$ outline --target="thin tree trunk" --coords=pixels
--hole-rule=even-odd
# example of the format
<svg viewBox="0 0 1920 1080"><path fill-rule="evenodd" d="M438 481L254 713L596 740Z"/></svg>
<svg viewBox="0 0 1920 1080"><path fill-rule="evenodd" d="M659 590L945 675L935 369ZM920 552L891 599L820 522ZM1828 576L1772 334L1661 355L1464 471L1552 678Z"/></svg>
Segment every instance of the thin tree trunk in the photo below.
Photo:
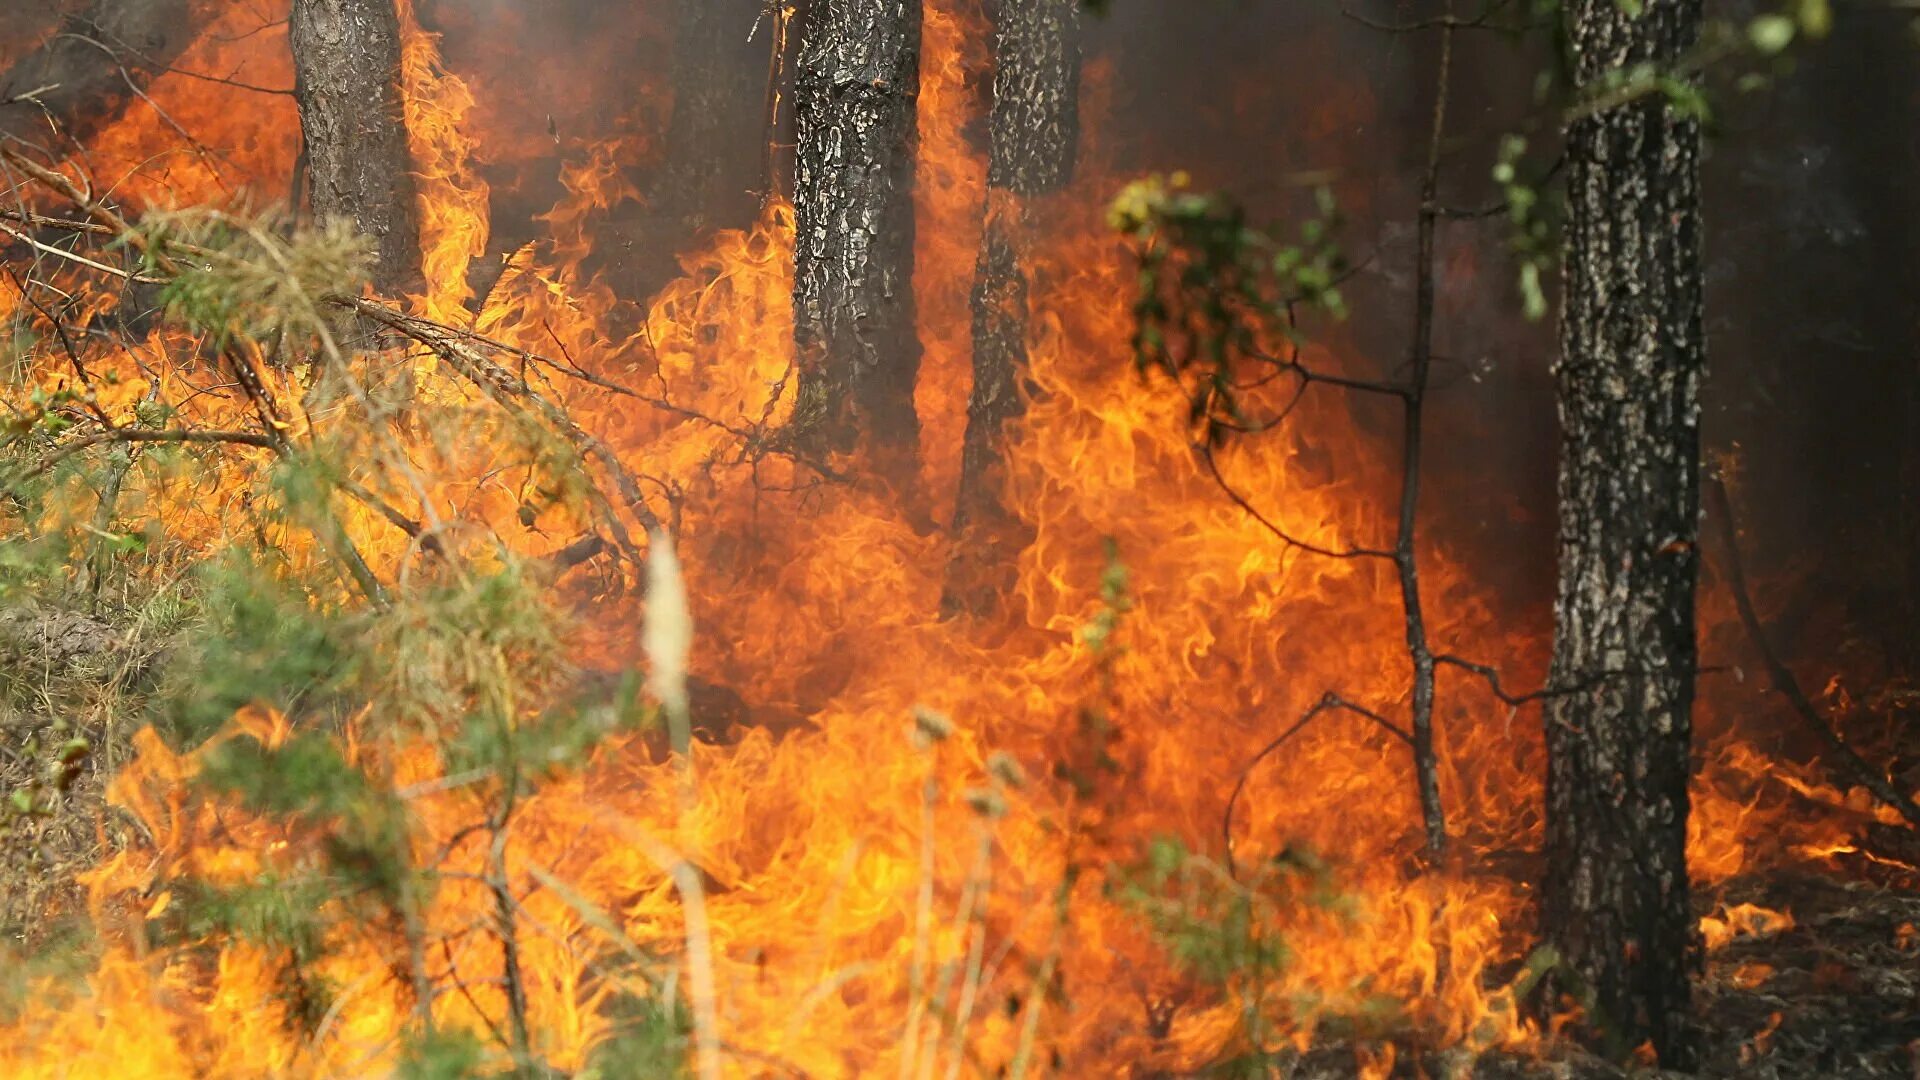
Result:
<svg viewBox="0 0 1920 1080"><path fill-rule="evenodd" d="M913 403L919 356L912 286L915 220L912 187L917 131L921 5L919 0L815 0L803 26L794 93L797 148L794 198L796 215L795 330L801 377L792 428L800 445L847 450L863 437L889 451L895 480L910 483L918 425Z"/></svg>
<svg viewBox="0 0 1920 1080"><path fill-rule="evenodd" d="M56 151L59 138L78 145L119 117L144 86L170 65L197 35L198 23L189 0L97 0L63 19L58 30L44 46L11 67L0 87L0 132Z"/></svg>
<svg viewBox="0 0 1920 1080"><path fill-rule="evenodd" d="M1560 489L1560 570L1552 685L1584 688L1549 699L1545 712L1549 767L1542 931L1592 995L1589 1018L1616 1055L1649 1041L1667 1068L1691 1063L1690 978L1698 957L1685 862L1691 721L1696 663L1694 613L1699 517L1699 389L1705 370L1700 233L1700 129L1656 95L1575 121L1567 133L1568 207L1561 356L1557 371L1563 429ZM1646 0L1635 16L1616 0L1573 0L1566 25L1578 86L1589 88L1624 65L1670 63L1695 44L1701 21L1701 0Z"/></svg>
<svg viewBox="0 0 1920 1080"><path fill-rule="evenodd" d="M296 90L303 127L310 205L320 221L346 221L373 240L376 252L374 286L387 293L418 289L421 271L415 188L399 83L401 48L398 17L392 0L294 0L289 31L296 69Z"/></svg>
<svg viewBox="0 0 1920 1080"><path fill-rule="evenodd" d="M677 0L674 60L674 107L666 137L667 156L655 199L673 215L684 230L694 233L713 227L742 226L750 221L757 203L753 186L760 180L765 138L764 119L769 31L763 27L758 45L748 39L765 5L759 0Z"/></svg>
<svg viewBox="0 0 1920 1080"><path fill-rule="evenodd" d="M992 535L1008 518L1001 501L1002 441L1005 428L1024 408L1019 385L1028 363L1028 199L1061 189L1071 180L1078 142L1078 97L1081 65L1079 0L999 0L992 37L995 68L989 136L989 188L985 225L972 298L973 375L953 529L967 541L950 566L946 608L977 607L999 591L1011 566Z"/></svg>
<svg viewBox="0 0 1920 1080"><path fill-rule="evenodd" d="M646 298L679 274L679 255L710 229L750 226L759 204L767 139L765 108L773 32L764 26L749 40L763 11L763 0L675 0L673 7L674 42L672 52L673 107L664 140L661 166L642 182L646 205L629 205L602 228L603 247L615 253L610 280L623 295ZM536 221L524 219L524 227L505 231L509 253L534 236ZM486 261L487 274L476 294L481 297L499 275L501 264L498 258Z"/></svg>

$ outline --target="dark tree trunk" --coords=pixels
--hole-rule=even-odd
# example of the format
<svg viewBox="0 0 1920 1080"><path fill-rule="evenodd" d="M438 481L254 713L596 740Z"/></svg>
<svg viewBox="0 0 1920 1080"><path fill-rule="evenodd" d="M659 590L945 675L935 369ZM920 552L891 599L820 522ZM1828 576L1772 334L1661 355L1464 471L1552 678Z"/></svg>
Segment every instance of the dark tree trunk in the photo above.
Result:
<svg viewBox="0 0 1920 1080"><path fill-rule="evenodd" d="M57 154L70 148L56 145L62 138L78 145L118 117L137 96L136 92L169 66L198 34L190 0L97 0L63 19L57 32L44 46L9 69L0 90L0 133L45 146Z"/></svg>
<svg viewBox="0 0 1920 1080"><path fill-rule="evenodd" d="M994 72L990 130L989 186L1028 198L1065 187L1072 177L1079 132L1078 96L1081 64L1079 4L1070 0L1000 0L996 5L993 36Z"/></svg>
<svg viewBox="0 0 1920 1080"><path fill-rule="evenodd" d="M973 381L962 453L962 465L953 525L966 541L950 567L945 606L950 610L983 605L1003 588L1010 566L1004 551L1013 538L991 534L1004 531L1007 516L1000 502L1002 437L1007 424L1022 413L1023 401L1019 386L1026 367L1029 281L1025 266L1027 199L1060 189L1070 182L1077 148L1080 53L1078 0L1000 0L995 14L993 102L990 116L989 189L985 225L972 300Z"/></svg>
<svg viewBox="0 0 1920 1080"><path fill-rule="evenodd" d="M289 31L296 68L296 90L303 127L310 206L319 221L346 221L374 242L376 254L374 285L387 293L418 289L421 274L415 188L399 83L401 48L398 18L393 0L294 0Z"/></svg>
<svg viewBox="0 0 1920 1080"><path fill-rule="evenodd" d="M797 148L794 199L797 223L795 296L796 344L800 367L799 395L792 422L798 444L848 450L862 437L889 451L895 481L909 482L918 427L913 396L919 362L912 283L915 220L912 188L917 132L921 6L919 0L815 0L802 28L794 97Z"/></svg>
<svg viewBox="0 0 1920 1080"><path fill-rule="evenodd" d="M665 137L662 165L642 183L646 205L628 205L601 229L604 245L612 254L610 279L624 296L648 297L679 274L679 255L709 230L751 225L765 187L766 113L772 31L764 26L750 39L763 12L763 0L675 0L672 69L674 102ZM509 252L532 237L537 222L527 221L526 236L512 239ZM497 259L488 267L497 278Z"/></svg>
<svg viewBox="0 0 1920 1080"><path fill-rule="evenodd" d="M1689 979L1698 957L1685 862L1691 721L1696 662L1694 616L1699 511L1699 392L1705 369L1700 238L1699 125L1671 111L1658 93L1575 121L1567 132L1568 211L1559 389L1563 431L1560 489L1560 568L1552 683L1573 690L1547 703L1547 870L1542 889L1542 931L1593 994L1591 1018L1609 1048L1618 1054L1650 1040L1666 1067L1685 1067L1692 1059ZM1629 64L1670 63L1695 44L1701 20L1701 0L1645 0L1642 15L1630 16L1616 0L1575 0L1566 10L1576 80L1586 89Z"/></svg>
<svg viewBox="0 0 1920 1080"><path fill-rule="evenodd" d="M741 226L750 221L758 201L753 186L759 182L765 142L764 111L769 33L763 29L759 45L748 39L764 6L761 0L677 0L674 58L674 107L666 137L667 156L654 199L673 215L684 230L695 234L713 227Z"/></svg>

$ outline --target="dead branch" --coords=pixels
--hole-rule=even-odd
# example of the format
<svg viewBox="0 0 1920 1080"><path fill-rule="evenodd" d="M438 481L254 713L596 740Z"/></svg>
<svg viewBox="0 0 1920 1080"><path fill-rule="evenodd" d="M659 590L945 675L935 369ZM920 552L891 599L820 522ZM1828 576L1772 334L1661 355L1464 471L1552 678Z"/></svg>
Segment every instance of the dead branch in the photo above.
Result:
<svg viewBox="0 0 1920 1080"><path fill-rule="evenodd" d="M0 141L0 158L24 172L33 179L67 198L103 225L112 229L115 237L132 243L145 253L147 246L142 235L114 210L98 202L67 177L34 161L11 145Z"/></svg>
<svg viewBox="0 0 1920 1080"><path fill-rule="evenodd" d="M579 426L562 406L534 392L522 377L514 374L436 323L408 315L371 300L359 297L335 296L325 298L328 303L355 312L428 347L459 374L508 412L524 416L535 414L601 464L612 477L629 510L648 532L660 531L662 524L647 504L637 480L605 443ZM641 553L622 522L609 506L608 526L622 552L637 563Z"/></svg>
<svg viewBox="0 0 1920 1080"><path fill-rule="evenodd" d="M561 406L534 392L525 381L468 344L469 335L363 297L335 295L322 298L324 303L357 313L427 347L504 409L521 416L536 415L595 460L612 476L628 509L648 532L659 530L661 524L647 504L636 478L601 440L582 429ZM164 245L154 245L123 216L91 197L69 178L30 159L15 148L0 143L0 158L79 207L111 236L136 248L163 274L178 275L179 267ZM269 438L282 439L277 407L251 366L236 358L233 365L238 382L255 405ZM604 495L600 497L616 544L628 558L638 563L641 551Z"/></svg>
<svg viewBox="0 0 1920 1080"><path fill-rule="evenodd" d="M1255 768L1320 716L1331 711L1345 711L1369 720L1411 748L1415 745L1413 735L1392 723L1379 713L1329 691L1294 723L1255 754L1241 770L1223 813L1222 828L1225 867L1229 876L1237 878L1232 831L1232 824L1237 804Z"/></svg>
<svg viewBox="0 0 1920 1080"><path fill-rule="evenodd" d="M1438 763L1434 740L1435 659L1429 643L1419 582L1416 540L1422 473L1424 407L1434 359L1435 236L1439 212L1438 189L1449 107L1456 26L1449 24L1440 30L1440 52L1430 136L1417 222L1418 244L1412 371L1403 410L1402 488L1393 560L1398 574L1403 600L1406 644L1413 670L1411 702L1411 739L1429 856L1440 857L1446 845L1445 815L1438 784Z"/></svg>
<svg viewBox="0 0 1920 1080"><path fill-rule="evenodd" d="M114 443L233 444L272 449L275 444L270 436L254 432L218 430L174 430L142 429L119 427L67 443L13 480L16 485L43 475L74 455L99 446Z"/></svg>
<svg viewBox="0 0 1920 1080"><path fill-rule="evenodd" d="M1714 515L1719 521L1727 576L1742 623L1767 672L1773 689L1784 696L1795 712L1826 747L1832 760L1823 759L1824 767L1870 792L1875 798L1900 814L1912 826L1920 829L1920 806L1910 797L1901 793L1883 772L1853 749L1808 697L1797 678L1772 646L1752 599L1738 545L1731 498L1723 477L1710 472L1703 483Z"/></svg>
<svg viewBox="0 0 1920 1080"><path fill-rule="evenodd" d="M1301 539L1283 528L1256 508L1245 495L1231 485L1219 466L1213 444L1205 441L1196 448L1211 477L1229 499L1253 520L1286 545L1321 557L1341 559L1369 558L1391 560L1395 557L1391 550L1358 547L1339 549L1323 547Z"/></svg>

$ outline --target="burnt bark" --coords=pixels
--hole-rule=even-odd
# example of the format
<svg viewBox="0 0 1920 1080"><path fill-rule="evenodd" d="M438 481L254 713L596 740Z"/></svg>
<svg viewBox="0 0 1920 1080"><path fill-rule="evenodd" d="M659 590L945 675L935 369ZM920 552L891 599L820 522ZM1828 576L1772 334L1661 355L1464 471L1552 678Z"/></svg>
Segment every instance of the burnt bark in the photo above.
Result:
<svg viewBox="0 0 1920 1080"><path fill-rule="evenodd" d="M999 0L995 8L993 36L994 75L990 127L989 186L1029 198L1065 187L1072 179L1079 133L1078 96L1081 62L1079 4L1069 0Z"/></svg>
<svg viewBox="0 0 1920 1080"><path fill-rule="evenodd" d="M54 35L39 49L11 67L0 88L0 133L55 149L62 138L77 145L118 118L146 84L169 67L197 34L191 0L98 0L64 17Z"/></svg>
<svg viewBox="0 0 1920 1080"><path fill-rule="evenodd" d="M748 39L764 6L760 0L678 0L675 7L674 106L666 136L667 155L655 198L688 232L697 233L712 227L742 226L751 221L757 202L752 186L759 180L765 139L763 112L766 88L766 36L758 46Z"/></svg>
<svg viewBox="0 0 1920 1080"><path fill-rule="evenodd" d="M1547 702L1547 870L1542 889L1542 931L1590 995L1593 1032L1616 1055L1649 1041L1667 1068L1691 1063L1690 976L1699 961L1685 864L1691 719L1696 666L1694 614L1700 508L1699 392L1705 369L1700 234L1700 127L1655 94L1580 117L1567 130L1568 208L1558 386L1563 433L1560 473L1560 568L1551 684L1568 689ZM1670 64L1694 46L1700 30L1701 0L1648 0L1634 16L1614 0L1576 0L1567 7L1566 29L1577 85L1589 91L1624 66Z"/></svg>
<svg viewBox="0 0 1920 1080"><path fill-rule="evenodd" d="M674 0L672 70L674 102L664 139L661 165L641 184L646 193L645 205L628 204L601 229L604 246L613 254L610 279L624 296L648 297L679 274L679 255L704 234L718 228L745 228L753 222L765 184L766 112L770 49L777 36L765 27L753 34L764 10L762 0ZM540 222L524 218L524 229L505 230L508 254L536 235ZM486 262L487 275L475 292L481 297L501 272L498 258Z"/></svg>
<svg viewBox="0 0 1920 1080"><path fill-rule="evenodd" d="M372 240L375 248L374 285L385 294L418 289L421 275L415 187L399 82L401 47L398 18L393 0L294 0L289 31L296 69L296 91L303 128L309 203L316 218L324 222L344 221Z"/></svg>
<svg viewBox="0 0 1920 1080"><path fill-rule="evenodd" d="M1027 335L1030 282L1024 263L1024 206L991 193L972 297L973 384L969 399L962 455L962 469L954 522L956 532L1003 515L999 499L1001 441L1006 425L1021 414L1023 406L1019 383L1028 363Z"/></svg>
<svg viewBox="0 0 1920 1080"><path fill-rule="evenodd" d="M1026 367L1030 282L1027 267L1028 200L1064 188L1072 179L1079 133L1078 99L1081 63L1078 0L1001 0L996 9L993 37L994 75L989 130L989 189L985 224L972 299L973 385L969 401L953 527L956 533L975 533L950 567L945 607L975 606L999 591L1010 565L990 549L1010 538L986 535L1003 530L1008 515L1001 503L1003 437L1007 425L1022 413L1024 401L1020 387Z"/></svg>
<svg viewBox="0 0 1920 1080"><path fill-rule="evenodd" d="M918 0L815 0L802 29L794 91L796 139L794 200L797 224L794 299L799 380L792 432L799 445L836 450L850 450L862 437L890 452L896 481L908 478L918 431L913 394L919 365L912 283L915 223L912 189L916 143L921 6Z"/></svg>

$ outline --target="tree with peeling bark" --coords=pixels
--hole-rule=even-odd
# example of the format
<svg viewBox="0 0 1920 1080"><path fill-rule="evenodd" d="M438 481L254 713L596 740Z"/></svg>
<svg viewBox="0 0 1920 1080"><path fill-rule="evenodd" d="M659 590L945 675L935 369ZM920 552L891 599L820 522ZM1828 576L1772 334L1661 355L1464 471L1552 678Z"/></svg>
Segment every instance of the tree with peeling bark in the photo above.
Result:
<svg viewBox="0 0 1920 1080"><path fill-rule="evenodd" d="M1566 133L1567 215L1564 240L1564 304L1557 378L1563 433L1559 488L1560 568L1551 682L1567 690L1548 700L1545 712L1548 761L1543 933L1588 999L1588 1019L1615 1053L1650 1043L1664 1065L1684 1068L1691 1059L1689 978L1698 958L1686 863L1690 733L1696 666L1694 611L1700 508L1699 392L1705 369L1700 221L1700 124L1660 93L1575 115ZM1701 29L1701 0L1646 0L1632 9L1616 0L1573 0L1564 15L1576 87L1593 95L1637 65L1671 68L1694 47Z"/></svg>
<svg viewBox="0 0 1920 1080"><path fill-rule="evenodd" d="M371 238L374 248L373 284L382 292L393 293L417 288L421 272L415 189L400 84L401 44L397 11L392 0L294 0L288 30L296 67L296 91L303 128L307 187L312 212L320 221L346 221Z"/></svg>
<svg viewBox="0 0 1920 1080"><path fill-rule="evenodd" d="M887 450L893 481L910 485L918 425L913 399L919 361L912 282L915 224L912 192L917 131L921 5L916 0L816 0L804 17L793 93L797 144L794 189L796 224L794 307L800 385L792 423L797 445L846 451L862 441Z"/></svg>
<svg viewBox="0 0 1920 1080"><path fill-rule="evenodd" d="M1079 134L1078 101L1081 61L1079 5L1076 0L1002 0L996 8L993 37L994 77L990 119L989 184L984 230L972 297L973 385L969 400L960 480L953 524L956 533L995 529L1007 517L1000 501L1002 438L1006 426L1024 407L1019 386L1027 361L1029 275L1027 261L1028 200L1061 189L1071 180ZM1003 563L983 540L961 550L950 567L946 607L969 607L992 596L991 567Z"/></svg>

